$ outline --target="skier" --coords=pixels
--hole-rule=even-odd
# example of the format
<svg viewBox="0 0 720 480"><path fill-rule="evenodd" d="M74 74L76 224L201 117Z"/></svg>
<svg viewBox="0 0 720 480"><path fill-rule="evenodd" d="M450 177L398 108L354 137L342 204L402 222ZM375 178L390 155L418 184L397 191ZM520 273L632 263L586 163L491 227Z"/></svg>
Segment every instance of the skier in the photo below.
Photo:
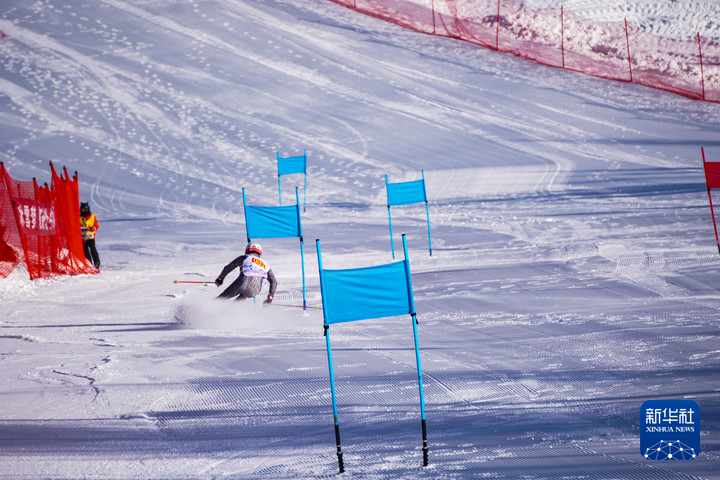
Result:
<svg viewBox="0 0 720 480"><path fill-rule="evenodd" d="M226 276L236 268L240 268L240 275L229 287L220 294L217 298L231 298L235 297L236 300L242 300L257 296L260 292L266 278L269 283L269 290L267 298L263 303L267 305L271 304L277 287L277 280L272 270L266 262L261 259L262 253L262 249L260 245L253 242L249 242L246 247L245 254L238 257L224 267L222 271L215 281L215 283L218 287L222 285Z"/></svg>
<svg viewBox="0 0 720 480"><path fill-rule="evenodd" d="M96 269L99 269L101 264L95 244L96 231L98 230L99 226L98 222L94 214L91 213L88 202L80 203L80 216L82 236L85 258L93 263Z"/></svg>

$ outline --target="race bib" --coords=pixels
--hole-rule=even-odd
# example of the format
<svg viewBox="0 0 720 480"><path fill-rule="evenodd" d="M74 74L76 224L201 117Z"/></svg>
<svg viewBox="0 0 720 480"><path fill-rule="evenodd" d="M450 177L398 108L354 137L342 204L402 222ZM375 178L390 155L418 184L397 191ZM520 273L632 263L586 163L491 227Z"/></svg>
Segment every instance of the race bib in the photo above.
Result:
<svg viewBox="0 0 720 480"><path fill-rule="evenodd" d="M267 264L260 259L256 257L252 256L248 256L243 262L242 267L242 271L243 275L248 276L260 276L266 278L269 268Z"/></svg>

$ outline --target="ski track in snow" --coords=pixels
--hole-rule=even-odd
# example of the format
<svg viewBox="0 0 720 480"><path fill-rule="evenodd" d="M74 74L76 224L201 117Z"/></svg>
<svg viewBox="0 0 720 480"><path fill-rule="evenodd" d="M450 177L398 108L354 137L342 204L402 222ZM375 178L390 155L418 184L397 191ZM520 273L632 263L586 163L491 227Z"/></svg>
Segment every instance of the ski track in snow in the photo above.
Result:
<svg viewBox="0 0 720 480"><path fill-rule="evenodd" d="M47 178L47 160L79 172L82 198L90 201L101 223L98 240L104 270L100 275L30 281L21 267L0 282L0 369L4 402L0 420L3 473L9 478L153 478L329 478L337 472L321 312L281 306L303 303L298 239L262 240L280 283L274 306L216 303L217 287L173 284L173 279L212 280L245 243L241 188L252 205L277 203L276 154L309 153L308 210L303 216L309 306L321 304L313 239L322 239L324 268L350 268L390 262L384 175L392 182L417 180L426 171L434 253L429 258L424 205L393 207L393 231L407 233L419 325L431 465L422 469L417 380L409 317L340 324L331 328L343 449L348 478L711 479L718 459L718 263L698 147L720 162L719 107L644 88L551 69L452 40L417 34L325 1L105 1L82 5L12 1L0 14L0 126L0 158L15 179ZM638 453L639 405L650 398L692 398L702 406L702 455L691 462L649 462ZM602 2L568 0L564 8L600 21L626 18L661 36L718 38L717 4L698 2ZM282 180L288 193L303 181L298 176ZM557 8L557 1L533 0L528 4Z"/></svg>

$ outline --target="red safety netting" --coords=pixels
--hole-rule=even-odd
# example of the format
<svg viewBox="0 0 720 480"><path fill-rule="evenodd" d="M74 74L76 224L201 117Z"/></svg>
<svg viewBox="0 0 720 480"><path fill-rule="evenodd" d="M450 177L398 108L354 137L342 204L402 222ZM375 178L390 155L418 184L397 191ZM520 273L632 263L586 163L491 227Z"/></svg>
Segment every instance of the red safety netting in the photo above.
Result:
<svg viewBox="0 0 720 480"><path fill-rule="evenodd" d="M720 188L720 162L704 162L704 166L705 170L707 187L709 189L713 189Z"/></svg>
<svg viewBox="0 0 720 480"><path fill-rule="evenodd" d="M55 259L56 273L67 274L75 274L82 273L93 274L99 271L85 258L80 225L79 206L80 202L79 191L79 183L77 171L71 180L67 171L64 167L64 175L58 175L51 161L52 179L52 190L56 192L55 196L57 204L56 208L58 221L58 238L64 242L57 252L64 255Z"/></svg>
<svg viewBox="0 0 720 480"><path fill-rule="evenodd" d="M720 237L718 234L717 223L715 215L711 190L716 188L720 188L720 162L707 162L706 159L704 148L701 148L702 159L705 173L710 210L712 217L718 250L720 253Z"/></svg>
<svg viewBox="0 0 720 480"><path fill-rule="evenodd" d="M81 235L79 215L79 193L77 175L73 180L69 179L65 170L65 177L57 175L51 163L53 181L51 188L47 185L39 186L35 180L29 181L13 180L1 162L0 164L0 276L7 277L19 263L25 263L31 279L44 278L61 274L91 274L99 272L84 257Z"/></svg>
<svg viewBox="0 0 720 480"><path fill-rule="evenodd" d="M683 95L690 98L720 103L720 44L700 37L690 41L665 38L642 31L626 22L600 22L581 17L561 8L535 8L524 5L520 0L330 0L336 3L420 32L461 39L478 45L513 54L547 65L610 79L631 82Z"/></svg>
<svg viewBox="0 0 720 480"><path fill-rule="evenodd" d="M434 33L432 26L434 21L432 16L433 12L431 0L330 0L343 5L355 9L365 14L373 16L390 21L399 25L426 33Z"/></svg>
<svg viewBox="0 0 720 480"><path fill-rule="evenodd" d="M13 207L7 180L9 176L6 171L3 163L0 162L0 276L7 277L19 263L23 262L25 257L21 240L13 212Z"/></svg>

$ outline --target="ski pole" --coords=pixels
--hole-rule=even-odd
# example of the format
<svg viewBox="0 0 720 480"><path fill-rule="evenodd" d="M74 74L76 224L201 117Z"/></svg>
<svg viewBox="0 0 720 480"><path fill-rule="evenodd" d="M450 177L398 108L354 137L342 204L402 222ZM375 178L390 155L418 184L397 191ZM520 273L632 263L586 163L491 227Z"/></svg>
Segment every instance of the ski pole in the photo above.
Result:
<svg viewBox="0 0 720 480"><path fill-rule="evenodd" d="M186 284L213 284L216 282L208 281L190 281L174 280L174 283L177 284L181 283Z"/></svg>
<svg viewBox="0 0 720 480"><path fill-rule="evenodd" d="M282 304L274 303L274 302L269 305L278 306L290 307L299 308L314 309L321 310L321 306L313 306L315 307L299 305Z"/></svg>

